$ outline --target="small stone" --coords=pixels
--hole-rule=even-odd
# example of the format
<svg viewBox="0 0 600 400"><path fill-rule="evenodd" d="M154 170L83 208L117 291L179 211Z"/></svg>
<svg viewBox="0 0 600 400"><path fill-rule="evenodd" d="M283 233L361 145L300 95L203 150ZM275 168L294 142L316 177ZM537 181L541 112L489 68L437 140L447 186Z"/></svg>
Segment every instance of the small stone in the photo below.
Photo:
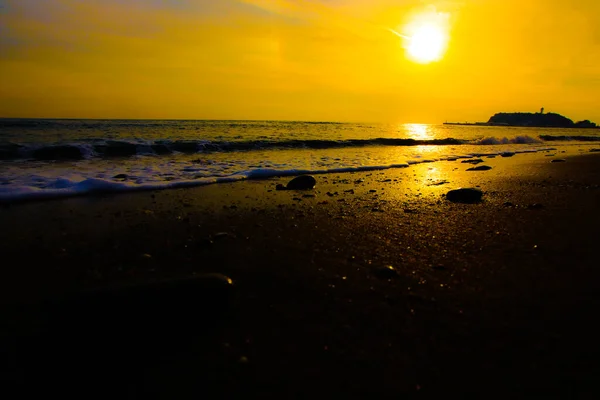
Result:
<svg viewBox="0 0 600 400"><path fill-rule="evenodd" d="M373 271L374 275L378 278L383 279L390 279L394 278L398 276L398 273L396 269L392 266L383 266L385 267L378 268Z"/></svg>
<svg viewBox="0 0 600 400"><path fill-rule="evenodd" d="M481 159L470 159L472 160L467 160L461 161L461 163L476 164L482 163L485 161Z"/></svg>
<svg viewBox="0 0 600 400"><path fill-rule="evenodd" d="M368 191L370 192L368 193L375 193L378 191L374 189L372 189Z"/></svg>
<svg viewBox="0 0 600 400"><path fill-rule="evenodd" d="M141 334L151 336L153 327L166 326L178 333L197 329L198 320L192 316L200 314L204 320L211 318L217 322L230 307L233 288L233 281L227 276L217 273L209 273L173 279L159 280L123 285L117 285L80 292L66 298L61 311L66 316L70 315L85 327L87 323L97 329L119 330L119 335L124 334L136 337Z"/></svg>
<svg viewBox="0 0 600 400"><path fill-rule="evenodd" d="M515 153L513 152L504 152L500 154L503 157L511 157L515 155Z"/></svg>
<svg viewBox="0 0 600 400"><path fill-rule="evenodd" d="M566 162L566 160L564 159L554 159L550 161L552 162L550 163L557 163Z"/></svg>
<svg viewBox="0 0 600 400"><path fill-rule="evenodd" d="M447 180L439 180L441 181L436 181L429 184L426 186L440 186L449 183Z"/></svg>
<svg viewBox="0 0 600 400"><path fill-rule="evenodd" d="M124 174L118 174L114 176L113 175L113 179L122 180L126 180L128 177L128 175Z"/></svg>
<svg viewBox="0 0 600 400"><path fill-rule="evenodd" d="M600 148L593 148L589 150L591 151L589 152L600 152Z"/></svg>
<svg viewBox="0 0 600 400"><path fill-rule="evenodd" d="M307 175L303 175L296 177L289 182L288 183L286 188L289 190L306 190L313 189L316 185L316 180L313 176Z"/></svg>
<svg viewBox="0 0 600 400"><path fill-rule="evenodd" d="M484 171L491 170L492 168L491 166L483 165L475 167L473 167L466 170L468 171Z"/></svg>
<svg viewBox="0 0 600 400"><path fill-rule="evenodd" d="M468 204L480 202L483 194L481 190L474 188L461 188L449 191L446 195L446 199L449 201L459 203L468 203Z"/></svg>

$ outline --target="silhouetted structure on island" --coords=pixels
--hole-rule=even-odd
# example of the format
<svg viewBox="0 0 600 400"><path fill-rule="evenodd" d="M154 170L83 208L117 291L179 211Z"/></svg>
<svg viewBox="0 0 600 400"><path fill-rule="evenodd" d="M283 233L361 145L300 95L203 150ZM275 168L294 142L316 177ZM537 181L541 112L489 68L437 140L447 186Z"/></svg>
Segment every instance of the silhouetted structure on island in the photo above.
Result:
<svg viewBox="0 0 600 400"><path fill-rule="evenodd" d="M510 113L498 113L492 116L487 122L467 123L444 123L450 125L476 125L499 126L534 127L546 127L569 128L599 128L596 124L588 120L580 121L576 123L566 117L556 113L545 113L542 107L539 113L526 113L522 112Z"/></svg>

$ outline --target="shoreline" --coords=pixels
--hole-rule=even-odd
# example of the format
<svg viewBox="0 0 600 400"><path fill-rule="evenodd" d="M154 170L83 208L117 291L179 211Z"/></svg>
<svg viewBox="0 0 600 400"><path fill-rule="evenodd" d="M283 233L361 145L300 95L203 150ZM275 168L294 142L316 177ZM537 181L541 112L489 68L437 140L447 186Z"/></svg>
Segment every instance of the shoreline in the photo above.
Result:
<svg viewBox="0 0 600 400"><path fill-rule="evenodd" d="M553 393L595 393L600 345L588 327L598 306L597 231L600 221L600 158L597 154L563 155L567 162L551 163L546 154L531 153L509 158L483 158L490 171L466 171L471 165L457 161L415 165L403 169L318 175L315 191L275 191L276 184L285 184L290 178L237 182L193 188L84 197L15 204L0 209L3 230L0 250L11 263L2 269L0 294L3 306L32 303L73 291L216 272L229 276L235 281L231 307L218 323L198 315L199 305L189 305L188 316L211 334L200 335L203 344L182 358L173 354L144 363L128 360L133 381L127 383L134 393L203 394L207 387L219 387L224 394L257 393L267 397L309 394L323 386L323 393L393 395L400 393L523 393L528 390ZM449 203L442 195L457 187L479 187L485 194L481 204ZM125 383L89 364L92 371L85 382L102 380L109 390ZM40 377L25 364L22 368L25 383ZM166 345L156 337L149 351L155 354ZM51 380L65 371L39 370ZM395 273L384 275L386 266L393 266ZM128 359L121 350L112 357Z"/></svg>
<svg viewBox="0 0 600 400"><path fill-rule="evenodd" d="M597 148L590 148L593 144L578 144L562 150L552 147L548 147L487 152L475 152L458 155L427 158L425 153L424 158L414 157L404 157L406 161L392 163L342 167L332 167L324 169L311 169L297 168L278 170L267 167L238 172L228 175L213 177L204 177L189 179L158 181L149 181L145 183L135 184L129 180L135 178L123 173L117 173L111 178L89 177L80 181L63 178L50 179L48 183L49 187L44 188L25 186L9 189L9 179L0 188L0 206L8 206L21 203L43 201L83 196L90 197L100 195L137 192L150 192L160 190L186 189L216 184L255 180L265 180L284 177L296 176L304 174L325 175L340 173L356 173L382 171L390 169L406 168L423 163L435 163L485 157L490 158L499 156L504 157L522 154L555 152L568 155L579 154L586 152L598 152ZM58 164L60 168L69 167L68 163L64 165Z"/></svg>

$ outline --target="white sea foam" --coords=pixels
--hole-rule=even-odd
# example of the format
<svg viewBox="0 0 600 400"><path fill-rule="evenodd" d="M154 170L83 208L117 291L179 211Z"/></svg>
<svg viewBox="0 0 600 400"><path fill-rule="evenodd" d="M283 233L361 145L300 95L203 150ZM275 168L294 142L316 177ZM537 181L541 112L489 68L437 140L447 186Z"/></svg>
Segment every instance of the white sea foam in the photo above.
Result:
<svg viewBox="0 0 600 400"><path fill-rule="evenodd" d="M231 154L221 153L199 159L191 156L183 157L174 155L169 158L141 156L115 162L108 160L85 160L73 163L56 163L38 162L25 165L21 162L7 162L3 165L0 183L0 202L9 202L32 199L43 199L101 193L108 193L190 187L252 179L267 179L272 177L381 170L395 168L406 168L412 165L465 158L502 155L507 152L503 146L495 151L443 154L444 146L438 146L438 150L428 154L417 154L409 158L404 149L369 149L321 150L315 151L305 150L274 151L245 153L237 158L231 158ZM549 149L515 149L509 153L521 153Z"/></svg>
<svg viewBox="0 0 600 400"><path fill-rule="evenodd" d="M490 145L513 144L538 144L543 142L538 138L533 137L524 135L520 135L513 137L509 138L505 137L501 138L495 137L488 137L481 139L475 141L475 144L482 145Z"/></svg>

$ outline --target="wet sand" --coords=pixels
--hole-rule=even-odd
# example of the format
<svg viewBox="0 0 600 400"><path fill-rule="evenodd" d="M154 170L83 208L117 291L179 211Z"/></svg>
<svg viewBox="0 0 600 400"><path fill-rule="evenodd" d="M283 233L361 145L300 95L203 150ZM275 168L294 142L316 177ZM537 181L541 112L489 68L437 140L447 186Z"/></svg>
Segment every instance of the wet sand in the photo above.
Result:
<svg viewBox="0 0 600 400"><path fill-rule="evenodd" d="M275 191L275 187L289 178L215 185L199 188L78 198L10 205L1 208L3 264L0 279L4 326L10 373L3 378L30 390L43 380L47 390L85 388L132 396L151 393L171 397L205 395L215 388L221 396L237 395L270 397L385 396L477 393L489 397L526 394L595 395L600 345L593 327L600 302L597 259L600 194L600 156L593 154L579 155L545 153L483 159L493 170L465 172L471 166L458 160L416 165L405 169L316 176L318 185L314 191ZM233 291L181 305L192 324L183 328L162 326L122 341L115 339L98 354L103 335L92 331L54 347L21 310L77 290L189 276L216 271L234 279ZM478 204L455 204L444 199L446 191L460 187L480 187L485 200ZM60 326L53 325L55 338L64 336ZM567 159L563 164L549 162L558 156Z"/></svg>

